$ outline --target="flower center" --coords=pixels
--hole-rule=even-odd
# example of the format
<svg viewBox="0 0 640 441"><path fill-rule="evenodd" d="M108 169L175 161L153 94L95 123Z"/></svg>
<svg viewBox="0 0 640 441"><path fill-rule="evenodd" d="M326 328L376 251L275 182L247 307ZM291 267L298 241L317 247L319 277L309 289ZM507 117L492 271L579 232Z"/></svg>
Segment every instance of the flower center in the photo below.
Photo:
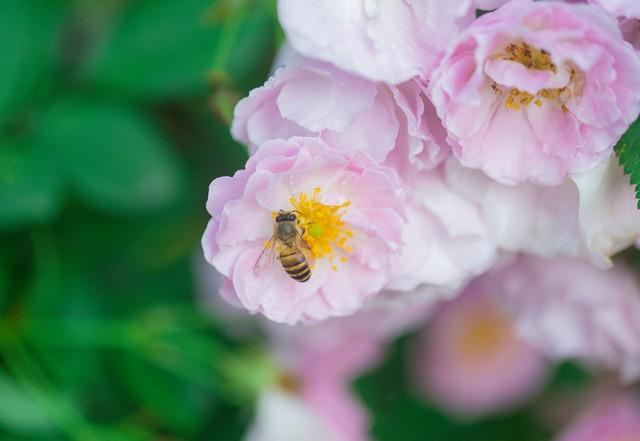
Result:
<svg viewBox="0 0 640 441"><path fill-rule="evenodd" d="M288 393L295 394L300 393L302 386L298 377L293 374L289 372L283 371L279 371L276 375L275 382L278 387L283 391Z"/></svg>
<svg viewBox="0 0 640 441"><path fill-rule="evenodd" d="M301 193L297 198L291 197L290 202L296 212L298 219L298 224L302 231L303 238L310 248L313 255L317 258L327 257L329 261L333 262L335 249L341 250L347 253L352 251L347 242L354 234L341 219L344 213L343 209L349 206L351 202L347 201L338 205L324 205L318 199L321 189L316 187L310 197L305 193ZM340 261L346 261L346 257L341 257ZM332 269L337 269L332 262Z"/></svg>
<svg viewBox="0 0 640 441"><path fill-rule="evenodd" d="M508 341L511 335L509 324L503 316L498 312L489 309L484 311L477 311L476 315L468 320L458 338L457 347L461 354L472 359L490 356L500 350Z"/></svg>
<svg viewBox="0 0 640 441"><path fill-rule="evenodd" d="M505 48L506 55L501 58L508 60L515 61L530 69L535 70L550 71L555 73L557 69L551 58L550 53L545 50L534 47L522 41L511 43Z"/></svg>
<svg viewBox="0 0 640 441"><path fill-rule="evenodd" d="M526 107L533 103L538 107L541 107L545 101L557 102L564 113L570 111L564 102L568 99L581 93L576 86L580 77L579 72L573 67L569 67L570 78L568 86L560 88L547 88L539 90L535 95L517 88L510 88L506 90L494 81L491 85L494 94L499 95L505 92L507 93L504 104L506 108L517 112L522 107ZM499 57L505 60L513 61L519 63L532 70L547 71L557 73L558 69L551 59L550 53L543 49L540 49L530 45L523 41L519 41L508 44L504 51Z"/></svg>

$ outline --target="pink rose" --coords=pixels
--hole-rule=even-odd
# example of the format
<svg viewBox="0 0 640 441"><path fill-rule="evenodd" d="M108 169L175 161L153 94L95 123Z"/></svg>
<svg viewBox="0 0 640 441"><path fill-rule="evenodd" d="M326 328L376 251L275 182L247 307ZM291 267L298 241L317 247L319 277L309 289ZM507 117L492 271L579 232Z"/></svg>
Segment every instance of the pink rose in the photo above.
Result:
<svg viewBox="0 0 640 441"><path fill-rule="evenodd" d="M260 144L273 139L283 139L297 135L320 137L333 147L346 151L360 150L370 154L375 160L395 169L411 190L404 201L408 223L403 230L403 246L392 270L392 278L386 288L394 290L409 291L424 283L437 288L456 289L490 266L495 255L495 245L490 241L478 209L446 187L442 171L437 167L449 153L444 131L431 104L426 97L420 82L411 80L396 86L377 84L345 73L329 65L298 57L290 60L291 66L280 70L262 87L255 90L236 107L232 132L239 141L247 143L251 152L255 152Z"/></svg>
<svg viewBox="0 0 640 441"><path fill-rule="evenodd" d="M255 89L237 105L232 126L232 135L239 141L247 144L252 153L264 142L274 139L286 139L292 136L318 136L333 147L345 150L363 150L379 162L386 162L394 166L402 173L410 167L420 170L435 168L450 152L446 139L446 134L420 82L412 80L394 87L375 83L341 71L328 64L301 58L294 61L291 66L279 69L262 87Z"/></svg>
<svg viewBox="0 0 640 441"><path fill-rule="evenodd" d="M522 256L511 265L486 277L487 287L500 294L502 303L513 315L520 336L553 359L579 359L588 364L619 371L623 381L634 381L640 377L640 288L632 273L620 265L606 271L599 270L588 264L572 259L543 259Z"/></svg>
<svg viewBox="0 0 640 441"><path fill-rule="evenodd" d="M640 19L640 3L636 0L587 0L593 4L601 7L612 14L617 17L631 18Z"/></svg>
<svg viewBox="0 0 640 441"><path fill-rule="evenodd" d="M339 339L307 339L298 337L293 345L274 348L276 358L280 358L284 369L279 381L264 390L258 404L257 417L252 426L246 441L295 441L306 440L329 441L367 441L370 422L365 409L351 390L351 382L360 374L373 366L382 354L380 343L363 333L357 334L346 333ZM288 327L288 332L306 335L305 329ZM324 329L324 322L319 328Z"/></svg>
<svg viewBox="0 0 640 441"><path fill-rule="evenodd" d="M417 378L427 396L455 414L466 417L482 415L514 406L530 398L543 384L546 378L547 366L542 357L516 335L512 318L507 310L502 308L499 293L491 284L472 284L460 297L443 305L419 340L414 360L414 367Z"/></svg>
<svg viewBox="0 0 640 441"><path fill-rule="evenodd" d="M313 408L300 396L287 390L277 387L273 387L263 391L259 397L254 414L254 419L243 440L250 441L362 441L358 439L350 440L334 429L329 422L325 421L320 415L316 414Z"/></svg>
<svg viewBox="0 0 640 441"><path fill-rule="evenodd" d="M433 102L449 133L454 153L465 166L480 169L501 183L514 184L527 180L546 185L559 185L567 174L587 170L609 157L613 145L640 113L640 60L633 50L623 39L615 20L603 14L594 6L524 0L514 0L494 12L484 15L473 23L454 44L433 76L430 90Z"/></svg>
<svg viewBox="0 0 640 441"><path fill-rule="evenodd" d="M640 50L640 2L633 0L575 0L581 3L588 2L602 8L614 16L618 18L624 39L632 44L636 50Z"/></svg>
<svg viewBox="0 0 640 441"><path fill-rule="evenodd" d="M356 398L351 390L351 383L362 373L371 367L381 356L381 348L376 342L364 335L360 335L359 338L345 338L338 344L326 345L305 351L300 358L298 367L300 374L302 396L309 406L333 428L340 433L345 441L364 441L368 439L369 419L362 405Z"/></svg>
<svg viewBox="0 0 640 441"><path fill-rule="evenodd" d="M589 408L559 436L554 441L629 441L640 439L640 403L637 398L629 394L621 394L604 399Z"/></svg>
<svg viewBox="0 0 640 441"><path fill-rule="evenodd" d="M507 0L460 0L445 2L438 0L411 0L407 1L385 0L326 0L321 2L313 0L280 0L278 4L279 18L289 41L296 50L308 57L330 62L340 68L372 80L397 84L414 77L427 78L437 64L443 52L460 31L475 19L476 8L491 9L503 4Z"/></svg>
<svg viewBox="0 0 640 441"><path fill-rule="evenodd" d="M246 441L294 441L307 440L330 441L365 441L369 439L370 420L362 404L352 390L352 382L360 375L374 366L383 355L384 345L390 340L408 329L413 328L426 319L431 309L430 305L405 305L401 307L394 303L397 308L368 308L348 317L330 319L323 322L302 327L291 327L271 322L265 324L273 356L286 374L290 387L285 391L281 381L265 390L258 406L258 416L250 432L254 436Z"/></svg>
<svg viewBox="0 0 640 441"><path fill-rule="evenodd" d="M612 265L611 258L614 254L632 245L640 236L640 212L636 207L633 187L629 185L629 177L624 174L614 155L588 172L572 175L564 180L562 184L554 187L546 187L525 183L513 186L501 184L489 178L484 173L461 166L453 157L445 163L445 185L477 207L481 215L481 222L488 231L488 236L500 249L511 252L525 252L544 257L578 257L604 268Z"/></svg>
<svg viewBox="0 0 640 441"><path fill-rule="evenodd" d="M396 174L392 169L378 165L369 155L361 152L346 152L330 148L323 140L312 138L268 141L248 161L244 170L239 171L232 177L219 177L211 183L207 208L212 217L202 239L205 258L228 280L223 295L253 313L261 313L274 321L291 323L319 320L353 313L368 299L377 294L389 280L392 263L400 248L403 223L402 188ZM272 243L273 250L264 247L274 233L274 216L280 211L296 210L298 232L309 247L302 250L311 268L311 278L303 284L289 276L275 256L278 246ZM267 258L257 262L264 249Z"/></svg>
<svg viewBox="0 0 640 441"><path fill-rule="evenodd" d="M413 174L405 205L408 222L402 233L404 246L400 251L400 256L393 262L391 279L386 287L391 290L404 291L411 291L423 285L433 288L449 289L449 295L453 295L472 278L484 272L494 264L496 257L496 245L486 224L482 213L478 206L454 191L447 182L446 170L442 168L432 171Z"/></svg>

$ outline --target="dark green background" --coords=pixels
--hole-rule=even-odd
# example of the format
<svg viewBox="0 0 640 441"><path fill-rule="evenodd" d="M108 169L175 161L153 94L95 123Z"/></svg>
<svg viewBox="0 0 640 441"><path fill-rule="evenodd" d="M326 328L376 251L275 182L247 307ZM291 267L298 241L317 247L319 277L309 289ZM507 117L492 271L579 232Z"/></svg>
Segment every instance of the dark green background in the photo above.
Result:
<svg viewBox="0 0 640 441"><path fill-rule="evenodd" d="M204 204L210 179L240 169L247 156L245 149L231 140L227 128L234 101L266 79L278 39L274 2L189 0L105 1L0 0L0 305L2 313L0 340L0 439L144 440L149 439L239 439L252 409L233 394L221 392L226 387L218 367L221 356L240 347L197 307L192 267L199 253L199 240L207 220Z"/></svg>

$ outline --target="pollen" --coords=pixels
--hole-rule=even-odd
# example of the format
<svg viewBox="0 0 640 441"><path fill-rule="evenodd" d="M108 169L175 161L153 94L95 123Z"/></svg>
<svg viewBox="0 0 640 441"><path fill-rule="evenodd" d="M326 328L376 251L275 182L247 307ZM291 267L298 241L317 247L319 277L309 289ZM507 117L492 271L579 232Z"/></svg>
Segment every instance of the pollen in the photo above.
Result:
<svg viewBox="0 0 640 441"><path fill-rule="evenodd" d="M523 41L519 41L508 44L505 49L506 55L503 56L503 59L515 61L533 70L539 70L555 72L557 71L556 65L552 62L550 54L548 51L531 46Z"/></svg>
<svg viewBox="0 0 640 441"><path fill-rule="evenodd" d="M341 251L347 253L352 252L348 242L353 236L353 232L348 228L342 219L345 209L352 203L348 201L338 205L326 205L318 201L321 189L315 188L310 197L305 193L299 194L297 198L293 197L289 200L298 217L298 224L302 232L303 239L309 246L315 258L327 257L329 261L333 262L335 251ZM339 261L347 261L342 256ZM333 263L332 268L337 269Z"/></svg>
<svg viewBox="0 0 640 441"><path fill-rule="evenodd" d="M495 82L491 82L491 89L496 96L505 93L504 104L505 108L516 111L533 103L537 108L541 107L547 102L555 102L566 114L569 110L565 103L565 99L577 96L582 92L573 86L577 83L576 79L580 77L577 68L570 67L570 79L569 86L556 89L542 89L534 95L528 92L515 88L507 88L506 90ZM554 64L548 51L530 45L523 41L518 41L508 44L499 58L517 62L532 70L548 71L556 73L558 67Z"/></svg>

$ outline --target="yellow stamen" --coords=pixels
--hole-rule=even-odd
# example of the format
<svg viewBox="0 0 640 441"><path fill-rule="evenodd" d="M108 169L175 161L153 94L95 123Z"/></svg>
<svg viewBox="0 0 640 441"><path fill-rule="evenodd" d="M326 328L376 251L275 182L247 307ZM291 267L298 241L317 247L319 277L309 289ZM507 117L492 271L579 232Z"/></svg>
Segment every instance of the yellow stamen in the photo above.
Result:
<svg viewBox="0 0 640 441"><path fill-rule="evenodd" d="M534 95L525 91L522 91L517 88L510 88L504 102L505 108L517 111L522 107L527 107L532 103L538 107L542 107L546 100L557 102L564 113L570 111L563 100L573 96L577 96L575 88L572 85L580 76L575 68L571 67L569 86L556 89L542 89ZM555 73L557 72L557 67L553 62L549 52L530 45L523 41L516 41L506 46L504 53L497 57L504 59L517 62L532 70L549 71ZM491 87L494 93L498 95L504 92L503 88L493 81Z"/></svg>
<svg viewBox="0 0 640 441"><path fill-rule="evenodd" d="M502 313L489 307L480 307L474 312L474 316L468 319L457 338L456 346L461 356L467 357L472 360L484 357L490 357L502 348L512 337L512 332L508 321Z"/></svg>
<svg viewBox="0 0 640 441"><path fill-rule="evenodd" d="M317 258L327 257L332 262L335 250L340 250L347 253L351 252L351 247L347 246L347 241L353 237L353 232L347 228L341 218L344 213L344 209L350 205L350 200L338 205L324 205L318 199L321 189L316 187L310 197L305 193L301 193L297 198L291 197L290 202L298 217L298 223L301 229L303 238L310 248L313 255ZM344 262L347 258L341 257L340 260ZM332 263L332 269L338 269Z"/></svg>
<svg viewBox="0 0 640 441"><path fill-rule="evenodd" d="M539 70L550 71L555 73L557 69L555 65L552 61L550 55L546 50L537 48L530 45L523 41L517 41L519 42L510 43L505 49L506 55L502 57L507 60L515 61L533 70Z"/></svg>
<svg viewBox="0 0 640 441"><path fill-rule="evenodd" d="M276 374L275 382L278 387L282 390L289 393L295 394L301 392L301 386L299 378L291 373L283 371L281 371Z"/></svg>

